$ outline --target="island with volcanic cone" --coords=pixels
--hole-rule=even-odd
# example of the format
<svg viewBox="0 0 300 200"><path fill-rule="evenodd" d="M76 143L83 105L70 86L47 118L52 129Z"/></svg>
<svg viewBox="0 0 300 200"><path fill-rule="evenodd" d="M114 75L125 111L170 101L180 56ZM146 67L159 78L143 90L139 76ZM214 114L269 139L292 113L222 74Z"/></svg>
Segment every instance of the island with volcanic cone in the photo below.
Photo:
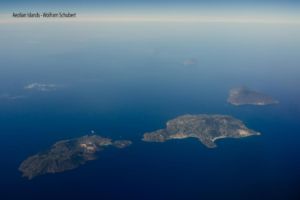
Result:
<svg viewBox="0 0 300 200"><path fill-rule="evenodd" d="M274 104L278 104L279 102L268 95L257 91L252 90L244 86L245 87L240 87L231 89L229 93L229 96L227 100L230 104L237 106L244 105L254 105L261 106Z"/></svg>
<svg viewBox="0 0 300 200"><path fill-rule="evenodd" d="M98 135L92 134L94 135L86 135L82 137L59 141L54 144L47 150L39 153L35 155L29 157L21 163L19 169L22 173L23 177L27 177L29 180L37 176L42 175L49 173L54 173L63 172L69 170L75 169L89 161L97 159L98 153L106 148L112 146L118 148L124 148L132 144L132 142L128 140L119 140L113 141L109 138L102 137Z"/></svg>
<svg viewBox="0 0 300 200"><path fill-rule="evenodd" d="M196 138L208 148L212 148L216 147L215 140L223 138L242 138L254 135L260 135L260 133L250 129L246 127L243 122L231 116L225 115L209 115L205 114L195 115L183 115L171 120L166 123L166 128L157 130L153 132L145 133L142 140L148 142L164 142L168 140L175 139Z"/></svg>

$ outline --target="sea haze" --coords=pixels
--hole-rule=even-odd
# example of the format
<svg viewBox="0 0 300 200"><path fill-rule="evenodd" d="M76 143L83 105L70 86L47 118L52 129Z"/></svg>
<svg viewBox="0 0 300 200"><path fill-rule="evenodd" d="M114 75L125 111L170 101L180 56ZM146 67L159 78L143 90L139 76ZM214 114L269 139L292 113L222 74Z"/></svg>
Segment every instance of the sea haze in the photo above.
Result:
<svg viewBox="0 0 300 200"><path fill-rule="evenodd" d="M300 66L300 26L296 24L254 23L136 22L72 22L66 23L56 22L2 23L0 29L0 129L1 136L0 155L2 160L0 169L0 194L8 199L64 199L68 198L137 199L299 199L300 179L300 130L299 126L300 114ZM29 181L22 177L18 169L21 162L29 156L45 149L58 140L82 136L92 130L101 135L117 139L131 139L134 143L129 147L122 150L109 149L102 152L98 160L89 163L75 170L53 175L41 176ZM194 139L174 140L163 143L146 143L141 141L143 133L163 128L168 120L187 113L192 114L228 114L240 119L250 128L262 133L262 135L241 139L226 139L218 141L216 149L209 149ZM245 86L266 93L279 100L279 104L262 107L248 106L235 107L226 102L229 90L238 86Z"/></svg>

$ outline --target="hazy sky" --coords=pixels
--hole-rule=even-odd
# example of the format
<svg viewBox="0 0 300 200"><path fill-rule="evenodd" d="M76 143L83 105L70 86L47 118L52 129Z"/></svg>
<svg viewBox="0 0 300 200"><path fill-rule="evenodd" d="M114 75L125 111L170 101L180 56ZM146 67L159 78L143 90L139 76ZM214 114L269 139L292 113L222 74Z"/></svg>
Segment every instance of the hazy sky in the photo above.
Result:
<svg viewBox="0 0 300 200"><path fill-rule="evenodd" d="M41 3L39 2L47 3L51 2L52 3L79 3L84 4L88 2L103 4L124 4L136 3L143 4L148 4L167 3L180 3L184 4L189 3L211 4L218 3L234 3L243 4L247 3L248 4L265 3L270 4L274 3L287 4L299 4L299 0L50 0L52 1L46 0L3 0L0 2L13 3L18 3L22 2L31 3Z"/></svg>
<svg viewBox="0 0 300 200"><path fill-rule="evenodd" d="M208 21L212 20L212 21L226 18L227 17L230 22L234 18L248 18L245 20L249 22L249 18L259 18L260 21L264 21L272 19L271 21L296 21L300 23L300 0L50 0L0 0L0 22L8 19L11 20L11 13L16 12L50 12L76 12L79 18L85 15L96 16L94 15L107 16L128 16L167 17L198 16L205 17L209 17ZM217 19L210 19L213 17L217 17Z"/></svg>
<svg viewBox="0 0 300 200"><path fill-rule="evenodd" d="M164 6L162 7L175 6L188 6L213 7L211 8L218 7L228 8L233 7L271 7L275 6L279 7L282 6L287 7L291 7L300 6L300 0L1 0L0 5L3 4L0 7L25 6L45 6L50 5L75 7L77 8L86 7L90 8L109 7L130 7L132 8L136 6L139 7L157 7Z"/></svg>

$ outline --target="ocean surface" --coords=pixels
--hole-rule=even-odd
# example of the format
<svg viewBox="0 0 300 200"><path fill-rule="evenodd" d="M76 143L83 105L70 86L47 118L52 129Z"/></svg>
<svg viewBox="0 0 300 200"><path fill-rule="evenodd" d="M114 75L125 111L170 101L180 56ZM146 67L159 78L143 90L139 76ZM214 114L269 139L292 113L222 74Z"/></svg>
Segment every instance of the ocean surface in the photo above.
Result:
<svg viewBox="0 0 300 200"><path fill-rule="evenodd" d="M34 22L30 23L0 24L0 142L0 199L7 199L201 199L284 199L293 200L300 199L300 57L300 26L291 24L217 23L140 23L136 22L120 23L87 23ZM76 169L62 173L40 176L30 181L22 177L18 169L21 162L29 156L46 149L58 140L78 137L89 134L93 130L100 135L116 139L130 139L134 143L129 147L121 150L109 148L100 153L99 159L88 163ZM184 114L227 114L242 120L249 128L261 132L261 136L256 136L240 139L226 139L217 141L218 148L209 149L195 139L173 140L163 143L148 143L141 141L143 133L163 128L168 120ZM279 100L280 104L260 107L248 106L235 107L226 102L229 89L238 86L245 86L266 93ZM50 91L42 91L38 89L23 89L30 83L55 84L55 89ZM190 59L195 63L184 63Z"/></svg>

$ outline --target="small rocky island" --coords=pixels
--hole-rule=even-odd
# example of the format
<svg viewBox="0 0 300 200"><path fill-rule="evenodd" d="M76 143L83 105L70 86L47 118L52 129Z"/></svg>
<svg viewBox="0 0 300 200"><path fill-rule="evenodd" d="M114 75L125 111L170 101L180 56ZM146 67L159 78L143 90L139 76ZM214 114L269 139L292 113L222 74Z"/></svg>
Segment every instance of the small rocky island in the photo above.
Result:
<svg viewBox="0 0 300 200"><path fill-rule="evenodd" d="M31 156L21 163L19 170L23 173L23 177L28 177L26 178L31 179L37 176L49 173L56 173L74 169L84 164L88 161L97 159L97 153L110 146L113 146L117 148L124 148L132 144L132 142L128 140L120 140L112 141L111 139L99 136L100 135L87 135L82 137L66 140L59 141L52 146L48 150L39 153L35 155Z"/></svg>
<svg viewBox="0 0 300 200"><path fill-rule="evenodd" d="M206 147L211 148L216 147L215 140L223 138L239 138L246 137L254 135L260 135L260 133L253 130L247 128L242 121L227 115L208 115L204 114L202 115L186 115L180 116L167 122L165 129L161 129L150 133L145 133L143 137L143 141L150 142L164 142L167 140L175 139L196 138L200 140Z"/></svg>
<svg viewBox="0 0 300 200"><path fill-rule="evenodd" d="M230 90L228 99L227 101L231 104L236 106L245 105L256 105L260 106L274 104L280 103L278 101L267 95L256 91L254 91L246 87L241 87L239 88L234 88Z"/></svg>

